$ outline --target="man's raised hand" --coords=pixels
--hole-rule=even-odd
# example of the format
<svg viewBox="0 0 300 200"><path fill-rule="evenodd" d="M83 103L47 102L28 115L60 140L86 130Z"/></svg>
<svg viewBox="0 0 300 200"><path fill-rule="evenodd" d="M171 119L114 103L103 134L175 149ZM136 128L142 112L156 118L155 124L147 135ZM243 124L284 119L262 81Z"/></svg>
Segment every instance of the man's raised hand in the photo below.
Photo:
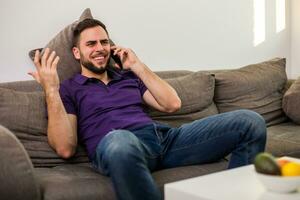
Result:
<svg viewBox="0 0 300 200"><path fill-rule="evenodd" d="M59 60L59 58L53 50L50 54L50 50L51 49L47 48L44 53L40 61L40 54L39 50L35 51L34 64L36 68L36 71L27 73L30 75L39 83L40 83L43 88L45 92L49 92L53 90L58 90L59 86L59 80L57 72L57 64Z"/></svg>

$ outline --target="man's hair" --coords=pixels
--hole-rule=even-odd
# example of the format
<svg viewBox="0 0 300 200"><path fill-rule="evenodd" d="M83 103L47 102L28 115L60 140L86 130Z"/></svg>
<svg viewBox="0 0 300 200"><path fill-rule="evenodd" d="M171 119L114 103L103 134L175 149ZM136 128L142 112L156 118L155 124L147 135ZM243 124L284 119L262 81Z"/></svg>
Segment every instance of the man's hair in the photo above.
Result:
<svg viewBox="0 0 300 200"><path fill-rule="evenodd" d="M80 37L81 31L82 33L85 29L92 28L98 26L102 27L108 35L108 32L105 25L101 22L99 20L93 19L86 19L78 23L73 32L73 39L72 46L75 47L79 44L78 43Z"/></svg>

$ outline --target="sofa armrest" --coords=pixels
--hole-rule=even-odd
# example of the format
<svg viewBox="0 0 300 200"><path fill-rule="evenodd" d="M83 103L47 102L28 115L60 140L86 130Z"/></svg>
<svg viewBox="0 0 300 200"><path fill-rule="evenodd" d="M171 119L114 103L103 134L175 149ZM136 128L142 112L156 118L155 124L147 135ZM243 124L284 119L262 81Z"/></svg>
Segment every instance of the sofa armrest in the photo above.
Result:
<svg viewBox="0 0 300 200"><path fill-rule="evenodd" d="M34 175L33 166L28 155L20 141L16 138L14 134L4 127L0 125L0 189L1 199L12 199L16 200L27 199L31 199L33 200L40 199L40 190L38 184L35 179Z"/></svg>

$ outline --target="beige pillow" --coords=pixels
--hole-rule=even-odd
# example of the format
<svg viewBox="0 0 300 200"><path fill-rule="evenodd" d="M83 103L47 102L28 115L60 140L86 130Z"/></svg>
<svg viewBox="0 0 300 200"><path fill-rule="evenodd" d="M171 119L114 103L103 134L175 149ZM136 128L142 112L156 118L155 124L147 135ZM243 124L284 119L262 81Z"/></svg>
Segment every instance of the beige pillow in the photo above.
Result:
<svg viewBox="0 0 300 200"><path fill-rule="evenodd" d="M60 81L62 81L73 76L75 73L79 73L81 69L80 66L79 62L75 59L72 53L72 45L73 31L76 26L79 22L85 20L83 19L93 18L93 17L89 8L88 8L83 11L83 12L78 20L67 26L62 30L53 38L49 41L49 43L43 48L49 48L54 51L60 56L60 60L57 68Z"/></svg>
<svg viewBox="0 0 300 200"><path fill-rule="evenodd" d="M47 127L46 106L44 94L43 92L24 92L7 89L0 87L0 123L14 133L24 146L35 166L54 166L59 164L71 162L72 163L79 163L88 161L87 155L83 148L79 146L76 154L71 160L64 160L59 157L48 144L47 135Z"/></svg>
<svg viewBox="0 0 300 200"><path fill-rule="evenodd" d="M282 101L284 89L287 81L287 77L285 69L286 60L283 58L278 58L264 62L250 65L234 70L230 70L225 72L215 73L216 82L215 95L214 100L220 113L222 113L239 109L249 109L255 111L263 116L268 125L276 124L286 120L286 118L282 109Z"/></svg>
<svg viewBox="0 0 300 200"><path fill-rule="evenodd" d="M81 68L79 62L74 58L71 48L72 50L73 31L79 22L83 21L85 19L92 19L93 17L89 8L88 8L83 11L83 12L78 20L67 26L62 30L53 38L50 41L44 48L49 48L52 50L56 51L57 55L59 55L60 59L57 69L60 81L62 82L62 81L71 77L75 74L80 72ZM33 60L34 58L35 50L42 50L42 48L37 48L35 49L30 51L29 53L29 57ZM113 46L114 42L110 41ZM109 61L112 62L114 61Z"/></svg>
<svg viewBox="0 0 300 200"><path fill-rule="evenodd" d="M157 121L168 124L172 126L178 126L184 123L192 122L192 121L218 113L215 105L213 101L214 89L215 80L213 75L201 72L195 72L185 75L174 78L167 78L165 79L177 92L182 102L182 106L181 109L174 113L164 113L153 110L155 109L150 109L149 113L152 118Z"/></svg>
<svg viewBox="0 0 300 200"><path fill-rule="evenodd" d="M287 116L293 121L298 124L300 124L300 76L291 86L284 95L283 100L283 109Z"/></svg>

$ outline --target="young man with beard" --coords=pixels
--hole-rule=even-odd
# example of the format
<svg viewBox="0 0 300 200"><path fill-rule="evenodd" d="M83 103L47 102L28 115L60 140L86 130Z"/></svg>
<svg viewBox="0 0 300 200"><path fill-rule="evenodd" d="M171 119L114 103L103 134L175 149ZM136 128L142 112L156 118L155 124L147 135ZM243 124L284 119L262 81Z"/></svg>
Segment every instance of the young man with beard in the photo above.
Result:
<svg viewBox="0 0 300 200"><path fill-rule="evenodd" d="M73 54L80 62L82 72L59 84L56 67L59 60L58 56L47 48L40 61L40 52L36 52L34 61L38 71L29 73L42 85L46 95L48 114L48 138L50 146L64 159L70 158L75 152L78 140L85 145L93 166L98 172L111 177L118 199L147 199L156 200L162 197L150 173L158 169L213 162L218 160L231 153L229 168L250 164L257 153L264 151L266 139L266 126L263 118L255 112L242 110L220 114L195 121L177 128L172 128L166 125L156 123L144 112L142 107L144 103L160 111L170 113L180 109L181 102L175 90L167 83L156 75L143 63L139 59L131 49L113 46L109 42L109 36L105 26L98 21L90 18L79 23L74 32L74 41ZM108 65L112 50L121 59L124 70L120 70Z"/></svg>

